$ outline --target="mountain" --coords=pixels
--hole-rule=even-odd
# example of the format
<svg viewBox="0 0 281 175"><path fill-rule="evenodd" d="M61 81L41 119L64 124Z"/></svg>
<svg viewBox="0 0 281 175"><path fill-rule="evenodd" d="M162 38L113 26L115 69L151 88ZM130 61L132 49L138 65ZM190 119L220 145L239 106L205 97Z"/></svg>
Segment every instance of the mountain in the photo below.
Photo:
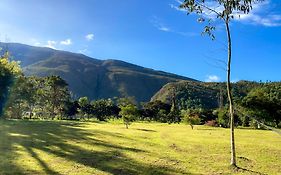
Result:
<svg viewBox="0 0 281 175"><path fill-rule="evenodd" d="M69 84L69 88L76 97L87 96L91 99L134 96L137 102L142 102L149 101L152 96L164 85L170 82L174 82L182 80L196 81L196 80L189 78L161 71L157 71L152 69L146 68L118 60L102 60L96 59L80 54L56 50L48 48L31 46L15 43L0 43L2 47L8 49L13 59L20 61L25 75L29 76L34 75L38 76L59 75Z"/></svg>

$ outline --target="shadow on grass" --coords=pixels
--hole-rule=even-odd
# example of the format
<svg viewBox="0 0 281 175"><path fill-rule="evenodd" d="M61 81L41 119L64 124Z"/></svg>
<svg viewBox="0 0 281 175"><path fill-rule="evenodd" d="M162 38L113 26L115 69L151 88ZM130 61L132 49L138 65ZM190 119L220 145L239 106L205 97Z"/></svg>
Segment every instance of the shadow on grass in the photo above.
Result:
<svg viewBox="0 0 281 175"><path fill-rule="evenodd" d="M230 168L233 172L238 173L244 173L242 174L246 173L255 174L262 175L266 175L266 174L256 171L255 171L245 168L238 166L230 166ZM239 157L237 158L242 159L246 161L250 161L250 160L244 157Z"/></svg>
<svg viewBox="0 0 281 175"><path fill-rule="evenodd" d="M214 127L212 128L194 128L197 130L204 130L208 131L219 130L218 128Z"/></svg>
<svg viewBox="0 0 281 175"><path fill-rule="evenodd" d="M112 139L128 139L121 134L97 130L90 130L83 129L84 125L83 123L75 122L63 122L41 121L0 121L0 151L7 153L0 155L0 174L42 174L42 171L31 170L30 167L26 167L23 159L21 164L15 164L14 159L21 156L17 149L17 146L23 147L26 153L35 160L44 172L46 174L62 174L57 170L52 167L51 162L44 161L44 158L39 156L38 151L43 152L48 155L50 155L88 167L112 174L179 174L187 174L184 172L180 172L171 167L149 164L140 162L127 156L123 153L136 153L141 154L145 151L135 148L128 147L121 145L117 145L100 139L104 137L112 137ZM97 148L97 147L105 151L98 151L91 148ZM67 174L72 174L70 166ZM78 144L87 144L86 148Z"/></svg>
<svg viewBox="0 0 281 175"><path fill-rule="evenodd" d="M141 129L135 129L137 130L147 132L157 132L155 130L147 129L143 129L139 128Z"/></svg>
<svg viewBox="0 0 281 175"><path fill-rule="evenodd" d="M231 167L234 172L238 172L243 173L247 172L247 173L259 175L268 175L260 172L259 172L244 168L243 167L235 166L236 167Z"/></svg>

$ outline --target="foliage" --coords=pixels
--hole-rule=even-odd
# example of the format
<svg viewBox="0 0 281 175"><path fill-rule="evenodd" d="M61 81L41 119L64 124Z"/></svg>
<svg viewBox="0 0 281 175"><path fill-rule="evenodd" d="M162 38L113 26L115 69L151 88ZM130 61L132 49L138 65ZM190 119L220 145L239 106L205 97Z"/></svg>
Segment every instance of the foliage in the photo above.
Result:
<svg viewBox="0 0 281 175"><path fill-rule="evenodd" d="M1 116L3 111L4 105L8 97L9 88L10 88L14 81L21 73L21 69L18 62L14 61L10 61L9 54L10 53L6 52L0 58L0 116Z"/></svg>
<svg viewBox="0 0 281 175"><path fill-rule="evenodd" d="M117 106L121 108L122 107L129 105L136 105L136 101L135 101L134 97L120 97L122 98L117 98Z"/></svg>
<svg viewBox="0 0 281 175"><path fill-rule="evenodd" d="M120 111L119 107L115 106L112 100L111 99L107 99L107 100L106 100L103 99L94 101L91 103L92 107L92 112L96 117L99 121L106 121L107 117L114 116L114 117L118 117L119 111Z"/></svg>
<svg viewBox="0 0 281 175"><path fill-rule="evenodd" d="M274 123L277 128L281 120L281 85L278 83L272 83L270 84L265 84L262 87L254 89L243 99L242 104L243 107L247 108L248 112L252 112L248 115L250 115L258 120L263 120L269 123Z"/></svg>
<svg viewBox="0 0 281 175"><path fill-rule="evenodd" d="M7 117L12 118L36 118L40 117L47 118L45 117L54 119L55 117L64 118L67 114L68 106L70 102L70 97L69 92L67 88L67 84L59 77L47 77L43 78L35 77L28 77L20 76L15 82L14 86L10 90L10 98L9 98L5 109L5 113Z"/></svg>
<svg viewBox="0 0 281 175"><path fill-rule="evenodd" d="M171 124L172 123L180 123L181 122L181 118L180 111L177 109L172 110L174 109L171 109L171 110L167 116L167 123Z"/></svg>
<svg viewBox="0 0 281 175"><path fill-rule="evenodd" d="M224 108L225 109L221 109L217 110L217 117L218 115L217 121L219 126L221 127L228 128L230 123L229 122L229 114L228 110Z"/></svg>
<svg viewBox="0 0 281 175"><path fill-rule="evenodd" d="M79 112L79 110L80 106L78 101L76 100L74 101L70 101L66 104L67 108L66 112L67 118L68 119L76 119L76 117L75 117Z"/></svg>
<svg viewBox="0 0 281 175"><path fill-rule="evenodd" d="M83 119L85 115L86 116L87 116L89 120L90 115L92 111L90 102L88 98L89 97L80 97L78 101L80 112L82 116Z"/></svg>
<svg viewBox="0 0 281 175"><path fill-rule="evenodd" d="M139 112L137 107L131 104L130 104L126 106L122 106L121 109L120 113L118 114L122 116L122 119L127 129L128 129L128 127L132 122L136 120L139 115Z"/></svg>
<svg viewBox="0 0 281 175"><path fill-rule="evenodd" d="M180 109L196 109L201 108L205 110L213 110L219 107L225 107L227 100L227 94L225 88L225 83L194 82L186 81L182 81L178 82L170 83L160 89L152 98L152 102L159 101L169 104L171 104L171 100L173 95L173 89L176 89L175 93L176 95L176 101L178 101L178 105ZM239 81L232 84L232 92L235 102L238 103L253 89L262 86L266 83L261 83L249 81ZM281 84L280 82L276 84Z"/></svg>
<svg viewBox="0 0 281 175"><path fill-rule="evenodd" d="M193 130L194 126L195 125L201 124L200 123L200 111L194 110L183 110L182 109L181 114L183 118L183 122L190 125Z"/></svg>
<svg viewBox="0 0 281 175"><path fill-rule="evenodd" d="M46 84L45 86L48 99L47 97L47 99L49 110L51 112L49 112L53 119L56 116L62 117L64 116L64 112L66 108L66 105L70 97L70 94L67 87L68 85L65 80L58 76L51 76L46 78Z"/></svg>
<svg viewBox="0 0 281 175"><path fill-rule="evenodd" d="M32 114L32 112L35 107L36 103L36 78L32 77L28 78L23 76L20 76L15 82L14 86L10 89L10 96L7 103L5 111L6 111L6 116L11 116L11 118L22 118L24 114L24 112L28 112L28 116L31 120Z"/></svg>
<svg viewBox="0 0 281 175"><path fill-rule="evenodd" d="M142 114L141 119L144 120L154 121L167 122L167 116L170 112L171 108L171 105L164 103L160 101L153 101L151 102L143 103L141 112Z"/></svg>

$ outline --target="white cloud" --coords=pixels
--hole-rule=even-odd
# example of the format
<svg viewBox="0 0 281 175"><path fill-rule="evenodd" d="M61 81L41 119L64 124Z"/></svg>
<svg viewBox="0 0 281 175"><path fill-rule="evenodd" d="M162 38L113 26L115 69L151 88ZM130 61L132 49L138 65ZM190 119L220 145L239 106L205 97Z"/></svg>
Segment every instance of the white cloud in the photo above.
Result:
<svg viewBox="0 0 281 175"><path fill-rule="evenodd" d="M233 83L236 83L241 80L238 79L234 79L230 81Z"/></svg>
<svg viewBox="0 0 281 175"><path fill-rule="evenodd" d="M94 34L91 33L85 36L86 40L90 41L94 39Z"/></svg>
<svg viewBox="0 0 281 175"><path fill-rule="evenodd" d="M71 39L67 39L63 41L60 41L60 44L63 45L67 45L67 46L72 44L72 43Z"/></svg>
<svg viewBox="0 0 281 175"><path fill-rule="evenodd" d="M78 53L85 54L88 52L88 49L81 49L83 50L78 50Z"/></svg>
<svg viewBox="0 0 281 175"><path fill-rule="evenodd" d="M248 14L241 14L238 13L234 16L236 17L235 20L238 21L244 22L256 25L261 25L269 27L274 27L281 26L281 14L265 13L263 12L266 11L272 11L270 7L274 5L273 4L270 0L265 0L265 1L258 3L253 4L253 8L251 12Z"/></svg>
<svg viewBox="0 0 281 175"><path fill-rule="evenodd" d="M184 36L185 37L190 37L198 35L197 33L191 32L184 32L175 30L170 27L162 22L161 19L157 18L159 17L154 16L151 20L150 22L151 22L153 26L159 30L159 31L172 33Z"/></svg>
<svg viewBox="0 0 281 175"><path fill-rule="evenodd" d="M171 32L172 31L168 26L161 22L161 21L158 17L154 16L151 21L151 22L155 28L156 28L161 31L166 32Z"/></svg>
<svg viewBox="0 0 281 175"><path fill-rule="evenodd" d="M163 26L157 28L162 31L167 32L171 31L171 29L167 27Z"/></svg>
<svg viewBox="0 0 281 175"><path fill-rule="evenodd" d="M178 11L185 12L186 14L186 10L182 8L179 8L179 5L169 4L169 6L173 9L177 10Z"/></svg>
<svg viewBox="0 0 281 175"><path fill-rule="evenodd" d="M46 47L50 47L48 48L56 49L55 45L58 43L55 41L49 40L48 42L47 40L47 45L44 46Z"/></svg>
<svg viewBox="0 0 281 175"><path fill-rule="evenodd" d="M220 77L219 77L215 75L208 75L206 79L205 78L205 82L216 82L220 81Z"/></svg>
<svg viewBox="0 0 281 175"><path fill-rule="evenodd" d="M27 44L34 46L41 46L41 43L35 38L30 38L28 42L27 40Z"/></svg>
<svg viewBox="0 0 281 175"><path fill-rule="evenodd" d="M35 41L34 46L40 46L42 44L40 42L36 42Z"/></svg>
<svg viewBox="0 0 281 175"><path fill-rule="evenodd" d="M246 22L257 25L261 25L269 27L274 27L281 26L281 15L269 15L261 16L254 13L246 15L240 15L240 19L237 19L243 22Z"/></svg>

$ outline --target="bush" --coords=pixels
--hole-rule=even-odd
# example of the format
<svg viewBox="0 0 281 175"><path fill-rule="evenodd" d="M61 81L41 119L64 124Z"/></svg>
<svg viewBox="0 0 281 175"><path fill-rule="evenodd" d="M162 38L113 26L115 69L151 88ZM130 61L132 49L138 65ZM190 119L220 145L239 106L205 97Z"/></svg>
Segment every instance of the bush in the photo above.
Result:
<svg viewBox="0 0 281 175"><path fill-rule="evenodd" d="M225 128L229 127L229 118L228 111L224 109L221 109L217 111L218 119L217 117L217 122L220 127L224 127Z"/></svg>
<svg viewBox="0 0 281 175"><path fill-rule="evenodd" d="M217 127L218 125L216 120L210 120L206 122L205 123L206 126Z"/></svg>

